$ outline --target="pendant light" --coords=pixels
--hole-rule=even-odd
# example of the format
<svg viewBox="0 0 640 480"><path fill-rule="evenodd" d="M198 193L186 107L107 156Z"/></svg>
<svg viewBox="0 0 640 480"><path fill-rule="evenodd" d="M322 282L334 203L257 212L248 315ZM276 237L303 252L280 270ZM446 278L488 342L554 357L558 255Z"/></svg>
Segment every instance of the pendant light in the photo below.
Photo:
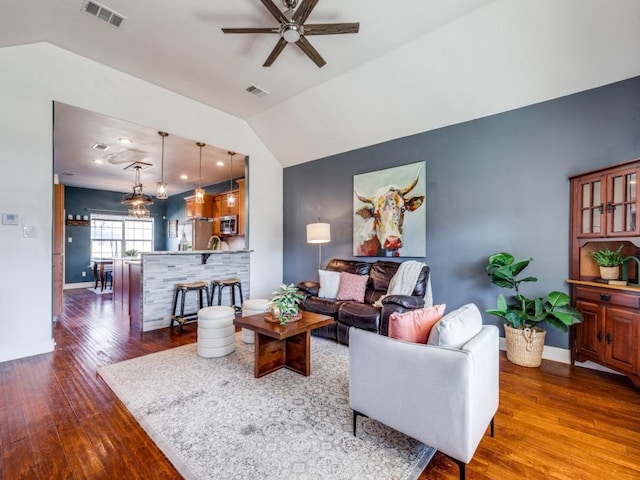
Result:
<svg viewBox="0 0 640 480"><path fill-rule="evenodd" d="M200 204L205 204L205 192L201 185L201 180L202 158L202 148L206 145L200 141L196 143L200 150L199 173L199 186L195 190L195 203Z"/></svg>
<svg viewBox="0 0 640 480"><path fill-rule="evenodd" d="M140 180L140 171L142 168L151 165L141 162L137 162L126 167L125 170L130 169L135 169L135 182L132 193L124 195L121 203L130 206L128 213L131 216L138 218L150 217L150 214L146 206L154 203L152 197L143 193L143 187Z"/></svg>
<svg viewBox="0 0 640 480"><path fill-rule="evenodd" d="M161 131L157 132L162 138L161 168L161 181L157 183L157 189L156 198L164 200L168 198L168 186L163 177L164 169L164 145L165 139L168 135L168 133Z"/></svg>
<svg viewBox="0 0 640 480"><path fill-rule="evenodd" d="M235 152L229 151L228 153L230 156L230 184L229 191L227 195L227 206L230 207L234 207L236 204L236 198L232 191L233 189L232 182L233 184L233 177L232 168L233 156L237 153Z"/></svg>

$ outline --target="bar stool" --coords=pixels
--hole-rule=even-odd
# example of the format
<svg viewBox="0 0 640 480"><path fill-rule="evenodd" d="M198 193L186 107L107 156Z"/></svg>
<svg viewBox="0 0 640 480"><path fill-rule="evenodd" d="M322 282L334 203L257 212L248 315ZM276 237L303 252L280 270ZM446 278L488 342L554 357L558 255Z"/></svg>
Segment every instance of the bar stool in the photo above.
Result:
<svg viewBox="0 0 640 480"><path fill-rule="evenodd" d="M197 320L198 312L194 312L185 314L184 310L185 306L185 297L187 292L192 291L197 291L198 293L199 308L202 309L204 307L203 300L203 292L206 294L205 298L208 306L210 305L209 294L209 284L205 281L196 281L198 282L184 283L177 283L173 303L173 312L171 319L170 328L172 328L174 321L178 322L180 332L182 332L182 328L183 324L190 321ZM178 303L178 299L181 294L180 311L179 316L176 311Z"/></svg>
<svg viewBox="0 0 640 480"><path fill-rule="evenodd" d="M211 290L210 305L213 305L213 301L216 289L218 290L218 296L217 305L221 305L222 296L222 292L225 287L230 287L231 304L230 306L234 308L236 314L241 313L242 309L243 298L241 282L240 278L229 278L227 279L214 279L211 283ZM240 299L240 306L236 306L236 300L235 291L237 287Z"/></svg>

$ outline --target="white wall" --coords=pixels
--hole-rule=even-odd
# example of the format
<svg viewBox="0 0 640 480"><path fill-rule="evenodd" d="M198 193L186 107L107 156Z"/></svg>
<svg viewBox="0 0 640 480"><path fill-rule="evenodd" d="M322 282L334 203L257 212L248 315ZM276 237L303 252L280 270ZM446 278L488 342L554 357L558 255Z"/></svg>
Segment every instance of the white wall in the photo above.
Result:
<svg viewBox="0 0 640 480"><path fill-rule="evenodd" d="M244 152L250 156L249 193L250 248L255 251L251 255L251 293L253 297L268 296L282 280L282 167L244 121L212 108L46 43L29 45L0 49L0 172L0 212L19 214L19 226L0 225L0 361L51 351L54 347L52 330L52 101L59 101L110 116L219 146L231 150ZM22 238L23 226L37 226L38 238Z"/></svg>

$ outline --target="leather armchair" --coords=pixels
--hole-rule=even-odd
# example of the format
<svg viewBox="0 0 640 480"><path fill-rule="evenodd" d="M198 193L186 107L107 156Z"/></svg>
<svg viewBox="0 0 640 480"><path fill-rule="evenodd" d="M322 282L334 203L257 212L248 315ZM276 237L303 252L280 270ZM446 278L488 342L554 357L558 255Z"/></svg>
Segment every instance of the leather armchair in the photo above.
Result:
<svg viewBox="0 0 640 480"><path fill-rule="evenodd" d="M350 405L353 410L353 431L356 436L357 416L362 415L374 419L444 453L459 465L461 479L465 478L466 464L470 462L489 425L493 437L493 418L498 408L499 394L499 359L498 328L492 325L487 325L459 350L428 345L408 343L355 328L351 328L349 353L350 361L349 388Z"/></svg>

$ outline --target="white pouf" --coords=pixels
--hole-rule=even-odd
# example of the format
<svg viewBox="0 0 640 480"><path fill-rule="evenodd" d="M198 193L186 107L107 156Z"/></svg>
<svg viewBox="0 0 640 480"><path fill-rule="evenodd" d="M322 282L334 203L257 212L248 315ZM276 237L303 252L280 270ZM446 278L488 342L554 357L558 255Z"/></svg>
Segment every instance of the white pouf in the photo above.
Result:
<svg viewBox="0 0 640 480"><path fill-rule="evenodd" d="M197 350L198 355L203 357L210 358L224 356L232 353L235 349L234 337L235 331L235 327L233 323L235 316L234 308L226 306L211 306L203 308L198 311Z"/></svg>
<svg viewBox="0 0 640 480"><path fill-rule="evenodd" d="M266 312L269 304L271 300L265 299L248 299L243 302L242 309L242 316L244 317ZM251 330L244 328L242 330L242 339L244 343L251 344L255 343L255 332Z"/></svg>

